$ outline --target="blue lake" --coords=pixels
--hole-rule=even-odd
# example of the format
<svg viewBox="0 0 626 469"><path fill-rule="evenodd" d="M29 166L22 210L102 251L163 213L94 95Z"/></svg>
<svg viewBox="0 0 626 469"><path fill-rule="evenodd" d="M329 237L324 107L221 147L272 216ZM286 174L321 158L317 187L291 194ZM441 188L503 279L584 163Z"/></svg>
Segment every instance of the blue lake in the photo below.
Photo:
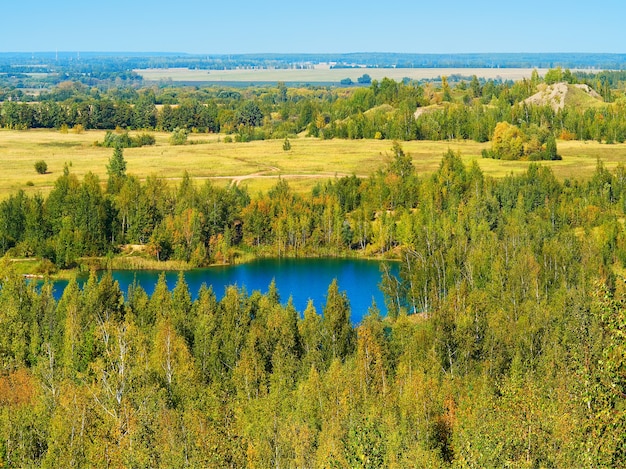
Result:
<svg viewBox="0 0 626 469"><path fill-rule="evenodd" d="M310 298L321 315L325 303L328 286L336 277L340 291L345 291L350 302L352 323L359 323L374 300L383 315L386 311L384 296L379 287L382 277L379 261L352 259L308 259L263 259L245 264L230 266L216 266L208 268L185 271L184 275L191 295L195 299L202 284L211 285L219 300L223 296L226 286L231 285L245 288L248 293L257 290L265 294L273 278L275 280L282 303L286 303L290 296L297 310L302 314ZM127 292L129 287L135 280L151 296L161 271L136 271L112 271L113 279L118 281L122 291ZM179 272L166 272L166 281L171 290L175 287ZM55 286L55 296L60 297L67 282L57 282ZM393 273L397 273L397 265L391 264Z"/></svg>

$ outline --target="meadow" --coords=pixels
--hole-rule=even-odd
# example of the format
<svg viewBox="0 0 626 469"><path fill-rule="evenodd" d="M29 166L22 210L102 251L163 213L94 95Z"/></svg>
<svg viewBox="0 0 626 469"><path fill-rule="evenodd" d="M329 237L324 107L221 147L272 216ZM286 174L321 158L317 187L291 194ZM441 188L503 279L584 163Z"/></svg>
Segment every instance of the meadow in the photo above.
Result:
<svg viewBox="0 0 626 469"><path fill-rule="evenodd" d="M257 69L207 70L180 68L169 68L139 69L135 70L144 80L153 81L194 82L243 82L248 83L261 82L338 83L345 78L350 78L354 83L364 74L368 74L371 78L379 81L386 77L400 82L405 78L416 80L433 79L443 76L459 75L467 77L474 75L480 78L490 79L517 80L530 77L534 69L530 68L360 68L343 68L331 69L329 65L320 64L313 68L297 69L293 68L285 69ZM539 75L544 75L548 69L538 69Z"/></svg>
<svg viewBox="0 0 626 469"><path fill-rule="evenodd" d="M392 142L385 140L323 140L305 137L291 139L291 150L283 151L283 140L270 140L242 143L224 142L224 135L210 134L192 134L186 145L170 146L168 133L155 133L156 145L124 149L124 157L127 162L127 172L143 179L152 174L176 182L185 172L198 181L211 178L216 184L225 185L233 182L247 186L252 195L270 188L279 176L287 179L294 190L307 193L319 180L353 174L366 177L385 165L390 159ZM0 130L0 141L3 169L0 173L0 199L22 189L28 194L49 192L66 165L80 180L88 171L98 175L103 183L107 180L107 164L114 150L94 145L104 139L105 131L87 131L79 133L39 130L16 131ZM469 141L411 141L402 143L403 150L411 155L418 174L427 176L438 168L442 155L449 149L459 153L466 165L475 159L486 175L500 177L525 171L530 162L483 159L480 152L491 144ZM563 157L562 161L541 162L551 168L559 179L572 178L583 179L591 177L599 158L610 170L620 163L626 164L626 144L607 145L591 141L558 141L558 151ZM46 174L37 174L33 165L39 160L44 160L49 168Z"/></svg>

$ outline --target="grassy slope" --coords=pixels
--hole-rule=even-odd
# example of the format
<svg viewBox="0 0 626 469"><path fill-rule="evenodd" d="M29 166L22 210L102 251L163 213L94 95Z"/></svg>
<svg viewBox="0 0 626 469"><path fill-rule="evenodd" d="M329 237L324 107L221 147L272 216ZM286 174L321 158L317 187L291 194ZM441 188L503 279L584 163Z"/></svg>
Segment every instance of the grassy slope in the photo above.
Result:
<svg viewBox="0 0 626 469"><path fill-rule="evenodd" d="M606 103L600 99L597 98L590 95L583 90L576 87L572 85L568 85L568 91L565 100L565 105L568 107L572 107L578 109L596 108L606 106Z"/></svg>
<svg viewBox="0 0 626 469"><path fill-rule="evenodd" d="M156 146L124 150L128 172L143 178L151 174L176 180L187 170L194 178L246 176L239 182L248 186L252 195L273 185L278 174L289 178L289 183L295 190L308 191L317 181L316 177L326 178L346 174L368 175L388 162L392 142L383 140L321 140L309 138L292 139L292 148L288 153L282 150L282 139L245 143L223 143L217 135L192 135L190 139L203 142L195 145L171 146L168 142L168 134L156 133ZM91 131L78 134L44 130L14 131L0 130L0 151L3 167L0 173L0 198L4 198L22 188L29 194L37 192L48 193L62 171L65 163L71 163L71 171L81 179L89 170L106 182L106 166L113 150L94 146L94 141L102 141L105 132ZM468 141L439 142L425 141L402 142L403 149L412 155L419 174L430 173L437 169L443 153L450 149L460 152L465 161L477 160L485 174L497 177L524 171L529 163L481 159L481 150L489 145ZM591 142L559 141L558 150L564 161L541 163L552 167L558 178L585 178L591 176L599 157L609 169L621 162L626 164L626 145L608 145ZM48 163L48 174L40 175L35 172L34 162L41 159ZM231 179L215 179L216 184L227 184ZM35 185L27 186L29 180Z"/></svg>

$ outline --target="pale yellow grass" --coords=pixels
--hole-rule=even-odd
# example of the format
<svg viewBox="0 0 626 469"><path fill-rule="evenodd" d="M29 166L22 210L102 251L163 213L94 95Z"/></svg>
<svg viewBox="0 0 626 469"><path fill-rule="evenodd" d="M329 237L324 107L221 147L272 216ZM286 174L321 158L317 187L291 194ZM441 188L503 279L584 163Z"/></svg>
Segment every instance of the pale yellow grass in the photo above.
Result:
<svg viewBox="0 0 626 469"><path fill-rule="evenodd" d="M339 83L342 79L349 78L354 82L365 73L375 80L381 80L385 77L400 81L406 78L417 80L437 78L443 76L459 75L468 77L474 75L478 77L487 79L518 80L525 78L530 78L534 69L530 68L369 68L331 69L327 66L320 65L313 68L305 69L245 69L223 70L201 70L181 68L157 69L139 69L135 71L145 79L151 81L162 81L211 82L240 82L244 83L267 82L280 82L319 83L334 82ZM538 69L539 75L544 76L548 69Z"/></svg>
<svg viewBox="0 0 626 469"><path fill-rule="evenodd" d="M169 180L176 185L186 170L199 184L208 178L221 187L231 183L246 185L253 196L260 191L265 192L275 184L278 177L286 178L293 189L299 192L308 192L319 181L350 174L366 177L390 161L392 142L384 140L322 140L303 137L291 139L291 151L285 152L282 148L283 140L272 140L244 143L223 143L224 136L195 134L189 140L202 143L174 146L168 143L169 133L155 133L156 145L147 147L123 150L128 172L143 179L152 174ZM0 134L0 154L2 161L0 176L0 199L21 189L30 194L38 192L47 195L62 172L64 164L70 165L70 171L81 179L88 171L97 174L104 183L107 178L106 166L114 150L94 146L94 142L103 140L105 131L90 131L79 134L45 130L16 131L2 130ZM415 167L420 175L429 175L438 168L443 154L449 149L459 153L466 164L476 160L486 175L498 177L525 171L530 162L511 162L481 158L481 151L490 145L468 141L434 142L430 141L401 142L403 149L412 156ZM588 178L593 174L599 157L610 170L620 163L626 164L626 144L608 145L592 142L558 141L558 152L563 155L563 161L539 163L551 167L558 178ZM48 165L48 174L40 175L35 172L34 163L42 158Z"/></svg>

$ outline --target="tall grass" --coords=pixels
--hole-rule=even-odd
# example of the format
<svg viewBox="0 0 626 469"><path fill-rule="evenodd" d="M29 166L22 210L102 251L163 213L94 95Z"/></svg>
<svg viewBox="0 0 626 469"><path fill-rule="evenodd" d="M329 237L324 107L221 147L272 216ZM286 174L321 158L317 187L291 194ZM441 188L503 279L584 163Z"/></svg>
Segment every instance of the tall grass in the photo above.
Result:
<svg viewBox="0 0 626 469"><path fill-rule="evenodd" d="M201 185L205 179L212 179L215 184L225 185L235 181L246 186L253 196L272 187L278 177L287 178L291 186L298 192L308 192L320 180L354 174L366 177L389 162L392 142L384 140L322 140L304 137L290 139L292 149L288 152L283 151L281 139L240 143L226 143L216 135L198 134L190 137L196 144L172 146L168 142L169 133L155 133L156 142L154 146L124 149L124 157L127 162L127 172L143 179L152 174L169 180L176 185L185 171ZM78 134L47 130L34 130L22 131L0 130L0 153L2 157L2 170L0 174L0 200L21 189L28 194L49 192L65 166L80 179L89 172L98 175L103 183L107 180L106 166L112 154L112 149L95 146L94 142L103 140L105 131L88 131ZM470 141L412 141L402 143L403 149L413 157L413 162L419 174L428 175L438 168L443 154L449 149L459 153L466 163L476 160L486 175L497 177L525 171L529 163L486 159L480 157L482 149L489 147L489 143L478 143ZM599 158L609 169L626 162L626 144L607 145L594 142L558 141L558 151L563 157L562 161L541 163L552 168L558 178L589 178L592 174ZM46 161L48 168L47 174L37 174L34 165L38 160Z"/></svg>

